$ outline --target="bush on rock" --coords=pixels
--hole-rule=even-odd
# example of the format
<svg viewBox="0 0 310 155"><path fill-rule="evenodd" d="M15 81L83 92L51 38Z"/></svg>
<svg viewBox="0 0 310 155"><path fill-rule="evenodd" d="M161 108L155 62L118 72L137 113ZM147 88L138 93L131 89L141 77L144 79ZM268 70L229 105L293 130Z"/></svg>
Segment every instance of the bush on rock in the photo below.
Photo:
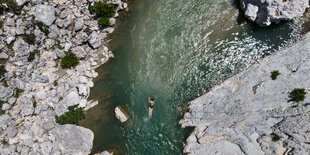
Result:
<svg viewBox="0 0 310 155"><path fill-rule="evenodd" d="M271 76L272 80L278 79L276 78L281 74L278 70L274 70L276 71L271 72Z"/></svg>
<svg viewBox="0 0 310 155"><path fill-rule="evenodd" d="M2 65L0 65L0 77L5 76L3 75L7 72L4 66Z"/></svg>
<svg viewBox="0 0 310 155"><path fill-rule="evenodd" d="M0 15L4 14L6 12L12 12L17 15L19 15L21 11L22 8L16 4L18 3L15 2L15 0L0 0Z"/></svg>
<svg viewBox="0 0 310 155"><path fill-rule="evenodd" d="M298 88L294 89L291 93L291 99L294 101L298 101L296 102L300 101L304 101L306 93L305 89L303 88Z"/></svg>
<svg viewBox="0 0 310 155"><path fill-rule="evenodd" d="M91 14L95 14L94 13L99 17L98 24L104 26L108 26L110 25L109 18L113 16L115 14L116 6L116 5L109 3L108 3L105 1L98 1L97 3L96 1L92 7L90 4L88 8Z"/></svg>
<svg viewBox="0 0 310 155"><path fill-rule="evenodd" d="M85 118L85 115L83 110L80 106L80 108L78 108L78 103L77 105L71 106L67 109L69 109L69 112L67 112L59 117L57 115L56 117L56 121L57 123L62 125L65 124L78 124L79 121Z"/></svg>
<svg viewBox="0 0 310 155"><path fill-rule="evenodd" d="M33 34L24 34L22 35L21 35L24 41L28 43L29 44L35 44L35 42L36 36Z"/></svg>
<svg viewBox="0 0 310 155"><path fill-rule="evenodd" d="M61 66L65 68L68 68L77 66L79 62L78 58L73 54L71 53L67 53L67 55L63 58L61 60Z"/></svg>

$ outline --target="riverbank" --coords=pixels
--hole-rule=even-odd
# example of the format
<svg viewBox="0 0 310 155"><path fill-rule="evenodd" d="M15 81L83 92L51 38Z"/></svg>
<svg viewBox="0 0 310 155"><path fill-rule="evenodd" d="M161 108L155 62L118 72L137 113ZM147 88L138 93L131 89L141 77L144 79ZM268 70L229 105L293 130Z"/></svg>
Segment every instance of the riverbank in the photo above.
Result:
<svg viewBox="0 0 310 155"><path fill-rule="evenodd" d="M214 87L207 93L189 103L189 111L185 113L184 117L179 123L184 127L195 127L194 131L187 139L187 143L183 152L191 154L212 154L216 153L225 154L281 154L285 153L300 154L307 154L310 148L308 143L310 139L308 132L310 129L309 122L309 104L310 76L309 72L310 44L310 33L307 33L300 41L261 60L244 71L230 78L219 85ZM296 88L303 88L307 90L305 101L296 102L292 101L290 94ZM276 70L280 71L280 75L274 80L271 79L271 72Z"/></svg>
<svg viewBox="0 0 310 155"><path fill-rule="evenodd" d="M110 1L116 5L115 16L109 19L110 27L102 28L98 25L94 15L90 14L88 5L93 3L93 1L78 1L56 0L47 2L38 0L27 1L17 1L18 5L15 7L20 9L20 13L9 11L0 16L2 22L0 29L0 54L1 64L5 66L1 71L0 97L3 113L0 117L1 132L0 137L0 154L15 154L19 153L24 154L60 154L64 153L75 154L86 154L90 153L92 147L94 136L93 132L88 129L74 125L60 125L55 122L55 116L60 116L67 112L69 107L78 104L78 106L86 110L95 105L93 102L87 102L90 88L94 86L93 79L99 75L94 70L114 56L111 51L106 47L102 43L107 36L114 31L113 26L118 15L119 10L127 9L127 3L120 1ZM75 67L65 69L60 66L61 59L65 57L67 52L75 54L79 60L79 64Z"/></svg>

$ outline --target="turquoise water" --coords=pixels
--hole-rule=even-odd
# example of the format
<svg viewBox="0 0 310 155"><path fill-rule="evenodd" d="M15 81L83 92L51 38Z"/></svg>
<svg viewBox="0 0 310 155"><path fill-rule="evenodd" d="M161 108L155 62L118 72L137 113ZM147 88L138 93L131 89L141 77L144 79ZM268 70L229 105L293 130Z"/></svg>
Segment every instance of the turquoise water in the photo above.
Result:
<svg viewBox="0 0 310 155"><path fill-rule="evenodd" d="M183 146L190 129L180 129L178 122L182 116L187 102L202 94L212 86L229 77L253 63L258 59L289 43L300 36L301 30L293 24L288 22L266 28L259 28L254 24L248 23L239 15L237 7L238 5L229 0L182 0L178 1L172 0L135 0L130 6L130 13L126 16L119 19L122 20L119 31L115 34L117 37L110 46L114 49L115 58L97 69L100 75L95 81L95 85L92 89L90 98L99 100L99 105L87 111L87 118L80 124L91 129L95 132L93 152L97 152L105 150L112 150L117 154L143 155L182 154ZM123 106L130 115L130 120L122 125L114 116L114 108L119 105ZM156 98L152 119L148 120L148 105L147 100L149 96Z"/></svg>

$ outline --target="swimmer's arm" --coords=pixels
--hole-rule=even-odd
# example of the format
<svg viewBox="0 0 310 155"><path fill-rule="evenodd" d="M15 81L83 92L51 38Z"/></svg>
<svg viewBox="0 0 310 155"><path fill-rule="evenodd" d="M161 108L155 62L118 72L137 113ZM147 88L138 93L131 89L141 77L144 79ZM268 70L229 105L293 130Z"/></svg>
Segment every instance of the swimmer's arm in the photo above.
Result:
<svg viewBox="0 0 310 155"><path fill-rule="evenodd" d="M148 97L148 101L150 104L150 97Z"/></svg>

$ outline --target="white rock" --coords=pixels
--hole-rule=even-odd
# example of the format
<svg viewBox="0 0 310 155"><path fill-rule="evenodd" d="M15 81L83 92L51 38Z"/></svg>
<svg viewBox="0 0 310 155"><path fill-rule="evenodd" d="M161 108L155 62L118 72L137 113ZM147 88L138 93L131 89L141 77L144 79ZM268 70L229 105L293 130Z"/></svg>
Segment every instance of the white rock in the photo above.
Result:
<svg viewBox="0 0 310 155"><path fill-rule="evenodd" d="M1 108L3 110L7 110L11 108L11 105L6 103L4 103Z"/></svg>
<svg viewBox="0 0 310 155"><path fill-rule="evenodd" d="M86 99L82 99L81 101L80 99L79 106L79 107L83 107L82 108L86 107L87 103L87 100Z"/></svg>
<svg viewBox="0 0 310 155"><path fill-rule="evenodd" d="M43 5L36 5L36 12L34 13L35 17L35 19L42 22L46 25L50 26L55 20L56 19L55 14L55 8L53 6Z"/></svg>
<svg viewBox="0 0 310 155"><path fill-rule="evenodd" d="M56 140L59 144L60 148L64 154L89 154L91 150L93 142L94 136L93 132L89 129L82 127L74 125L69 124L67 125L61 125L58 127L52 130L52 132L56 134L55 135Z"/></svg>
<svg viewBox="0 0 310 155"><path fill-rule="evenodd" d="M79 104L80 98L77 92L76 91L72 91L65 97L64 102L65 103L67 107L72 106L78 104Z"/></svg>
<svg viewBox="0 0 310 155"><path fill-rule="evenodd" d="M16 39L14 38L16 37L11 37L13 36L9 37L6 39L7 44L9 44Z"/></svg>
<svg viewBox="0 0 310 155"><path fill-rule="evenodd" d="M36 94L36 95L38 99L42 100L46 99L47 95L47 93L45 91L41 91Z"/></svg>
<svg viewBox="0 0 310 155"><path fill-rule="evenodd" d="M258 6L255 6L250 3L247 5L246 13L245 11L245 16L252 21L256 21L255 20L257 16L258 8Z"/></svg>
<svg viewBox="0 0 310 155"><path fill-rule="evenodd" d="M127 116L123 113L119 107L116 107L115 110L115 114L116 118L120 120L122 124L123 123L126 122L128 120Z"/></svg>
<svg viewBox="0 0 310 155"><path fill-rule="evenodd" d="M88 90L87 86L80 84L76 87L78 88L79 95L84 96L88 96L88 94L89 88Z"/></svg>

